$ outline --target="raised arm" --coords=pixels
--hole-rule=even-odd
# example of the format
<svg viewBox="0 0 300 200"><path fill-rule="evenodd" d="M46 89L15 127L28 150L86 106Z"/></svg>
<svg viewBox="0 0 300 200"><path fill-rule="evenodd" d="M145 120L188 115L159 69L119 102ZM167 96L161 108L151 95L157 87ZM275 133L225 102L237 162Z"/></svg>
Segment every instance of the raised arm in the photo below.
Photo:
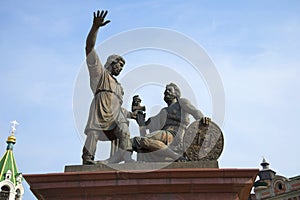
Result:
<svg viewBox="0 0 300 200"><path fill-rule="evenodd" d="M105 22L105 18L108 12L109 11L103 11L103 9L100 13L99 9L96 14L94 11L94 15L93 24L87 38L86 43L86 56L90 55L89 54L93 49L95 45L98 31L101 26L104 26L110 22L110 20L106 20Z"/></svg>

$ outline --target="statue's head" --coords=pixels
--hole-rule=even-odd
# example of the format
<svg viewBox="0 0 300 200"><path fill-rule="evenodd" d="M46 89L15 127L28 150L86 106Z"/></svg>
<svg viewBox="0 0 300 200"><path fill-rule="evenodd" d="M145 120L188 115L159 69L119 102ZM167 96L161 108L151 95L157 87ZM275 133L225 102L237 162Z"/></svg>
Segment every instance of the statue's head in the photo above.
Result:
<svg viewBox="0 0 300 200"><path fill-rule="evenodd" d="M176 84L172 83L168 84L167 83L166 88L164 94L164 99L166 103L167 101L167 103L174 100L175 99L176 99L180 98L181 94L181 92L179 88Z"/></svg>
<svg viewBox="0 0 300 200"><path fill-rule="evenodd" d="M124 65L125 65L125 61L124 58L118 55L113 54L108 57L106 62L104 66L107 70L111 72L112 75L117 76L119 75L122 70Z"/></svg>

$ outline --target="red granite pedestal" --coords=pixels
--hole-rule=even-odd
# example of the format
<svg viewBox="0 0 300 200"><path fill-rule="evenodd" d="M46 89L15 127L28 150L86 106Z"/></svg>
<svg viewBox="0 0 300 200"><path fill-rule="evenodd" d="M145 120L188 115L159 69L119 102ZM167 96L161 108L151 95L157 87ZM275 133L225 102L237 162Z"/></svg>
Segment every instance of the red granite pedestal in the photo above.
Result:
<svg viewBox="0 0 300 200"><path fill-rule="evenodd" d="M23 176L29 184L31 190L38 199L43 200L57 200L61 199L68 200L83 200L116 199L120 200L127 199L143 200L180 199L188 199L219 200L223 199L234 200L247 200L254 181L258 172L258 169L229 169L207 168L179 168L175 169L161 169L154 171L148 172L141 170L118 171L114 170L102 171L84 171L59 173L41 174L28 174Z"/></svg>

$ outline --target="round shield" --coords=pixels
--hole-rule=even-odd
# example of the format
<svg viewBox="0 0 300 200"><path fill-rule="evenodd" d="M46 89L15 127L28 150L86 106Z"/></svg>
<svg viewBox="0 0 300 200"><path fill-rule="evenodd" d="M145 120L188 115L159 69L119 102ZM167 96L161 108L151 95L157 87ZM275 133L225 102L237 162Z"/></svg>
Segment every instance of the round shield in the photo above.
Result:
<svg viewBox="0 0 300 200"><path fill-rule="evenodd" d="M201 120L197 120L190 124L186 131L184 135L183 142L184 147L185 151L185 155L188 159L192 161L209 160L217 160L220 156L223 150L224 140L222 132L220 128L214 122L210 121L209 125L203 124Z"/></svg>

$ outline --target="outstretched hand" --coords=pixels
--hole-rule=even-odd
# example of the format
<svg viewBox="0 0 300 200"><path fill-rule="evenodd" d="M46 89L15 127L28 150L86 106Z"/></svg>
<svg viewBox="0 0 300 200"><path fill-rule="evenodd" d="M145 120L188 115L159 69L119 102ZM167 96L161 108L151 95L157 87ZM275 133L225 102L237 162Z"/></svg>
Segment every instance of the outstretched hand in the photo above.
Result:
<svg viewBox="0 0 300 200"><path fill-rule="evenodd" d="M106 11L102 10L101 13L99 9L96 14L96 12L94 12L94 14L93 25L97 27L98 28L102 26L104 26L110 22L110 20L106 20L105 22L105 18L108 12L106 9Z"/></svg>

